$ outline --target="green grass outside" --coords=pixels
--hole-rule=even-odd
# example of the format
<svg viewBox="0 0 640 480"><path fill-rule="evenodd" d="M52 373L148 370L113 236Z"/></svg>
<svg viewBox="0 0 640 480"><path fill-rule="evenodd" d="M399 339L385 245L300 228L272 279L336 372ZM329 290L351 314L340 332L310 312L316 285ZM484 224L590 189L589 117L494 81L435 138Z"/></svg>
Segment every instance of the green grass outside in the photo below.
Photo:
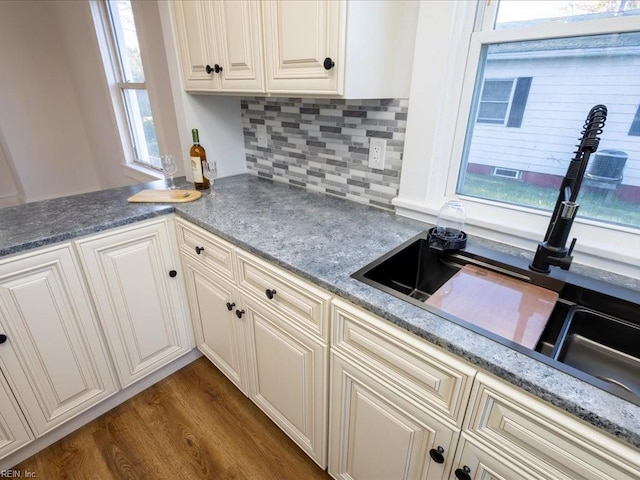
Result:
<svg viewBox="0 0 640 480"><path fill-rule="evenodd" d="M461 194L552 211L559 191L557 188L544 187L526 184L516 180L486 175L467 173ZM635 227L640 227L640 205L636 202L623 201L612 195L609 201L605 201L607 190L589 187L583 187L578 198L579 208L578 217L588 218Z"/></svg>

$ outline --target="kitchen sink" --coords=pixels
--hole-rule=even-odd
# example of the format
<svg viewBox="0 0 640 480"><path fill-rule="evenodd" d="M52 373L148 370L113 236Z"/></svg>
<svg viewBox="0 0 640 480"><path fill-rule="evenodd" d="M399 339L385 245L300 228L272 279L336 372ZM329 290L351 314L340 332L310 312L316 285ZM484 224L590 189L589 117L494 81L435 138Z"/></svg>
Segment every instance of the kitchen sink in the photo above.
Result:
<svg viewBox="0 0 640 480"><path fill-rule="evenodd" d="M352 277L399 298L468 328L634 403L640 405L640 292L635 291L555 268L550 274L537 273L528 268L530 259L517 257L492 250L470 242L464 250L444 252L430 249L427 232L423 232L354 273ZM558 298L535 348L528 348L491 331L433 307L428 300L464 267L470 265L488 270L558 293Z"/></svg>
<svg viewBox="0 0 640 480"><path fill-rule="evenodd" d="M640 325L629 322L578 306L571 308L552 353L552 358L611 384L614 388L618 388L640 397Z"/></svg>

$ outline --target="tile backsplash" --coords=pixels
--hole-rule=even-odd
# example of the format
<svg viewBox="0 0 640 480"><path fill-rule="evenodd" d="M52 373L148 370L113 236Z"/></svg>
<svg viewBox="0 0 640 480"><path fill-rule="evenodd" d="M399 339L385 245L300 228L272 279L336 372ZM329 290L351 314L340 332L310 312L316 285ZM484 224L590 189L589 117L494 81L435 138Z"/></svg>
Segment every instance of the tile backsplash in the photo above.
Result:
<svg viewBox="0 0 640 480"><path fill-rule="evenodd" d="M398 193L406 124L408 99L353 100L245 97L241 99L242 120L248 173L316 191L338 196L389 210L393 209L391 201ZM368 168L369 140L372 136L387 139L385 170ZM257 136L257 125L265 125L267 133L267 147L259 147Z"/></svg>

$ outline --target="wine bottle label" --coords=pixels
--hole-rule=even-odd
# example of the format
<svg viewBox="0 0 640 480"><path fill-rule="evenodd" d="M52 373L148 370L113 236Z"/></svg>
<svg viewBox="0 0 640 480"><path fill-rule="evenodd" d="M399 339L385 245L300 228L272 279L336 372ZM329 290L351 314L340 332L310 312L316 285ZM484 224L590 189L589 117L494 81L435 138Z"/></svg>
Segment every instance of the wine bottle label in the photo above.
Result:
<svg viewBox="0 0 640 480"><path fill-rule="evenodd" d="M194 183L203 183L203 175L200 157L190 157L192 170L194 179Z"/></svg>

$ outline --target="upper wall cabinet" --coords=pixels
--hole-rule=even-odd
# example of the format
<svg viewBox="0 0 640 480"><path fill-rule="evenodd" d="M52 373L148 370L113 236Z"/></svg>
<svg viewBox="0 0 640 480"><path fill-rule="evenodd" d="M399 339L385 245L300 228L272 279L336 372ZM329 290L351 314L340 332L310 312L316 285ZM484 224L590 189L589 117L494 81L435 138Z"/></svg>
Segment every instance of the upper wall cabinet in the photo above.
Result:
<svg viewBox="0 0 640 480"><path fill-rule="evenodd" d="M409 90L418 5L415 1L369 0L305 0L234 1L223 0L215 2L199 1L174 3L175 29L180 50L185 91L191 92L244 94L257 93L284 96L326 96L346 98L407 98Z"/></svg>
<svg viewBox="0 0 640 480"><path fill-rule="evenodd" d="M342 94L344 81L345 35L346 1L284 1L264 1L264 40L266 51L267 90L271 93L293 93L304 92L322 94Z"/></svg>
<svg viewBox="0 0 640 480"><path fill-rule="evenodd" d="M264 92L260 3L250 0L217 2L203 1L173 2L177 42L180 49L181 64L185 90L194 92L257 93Z"/></svg>

